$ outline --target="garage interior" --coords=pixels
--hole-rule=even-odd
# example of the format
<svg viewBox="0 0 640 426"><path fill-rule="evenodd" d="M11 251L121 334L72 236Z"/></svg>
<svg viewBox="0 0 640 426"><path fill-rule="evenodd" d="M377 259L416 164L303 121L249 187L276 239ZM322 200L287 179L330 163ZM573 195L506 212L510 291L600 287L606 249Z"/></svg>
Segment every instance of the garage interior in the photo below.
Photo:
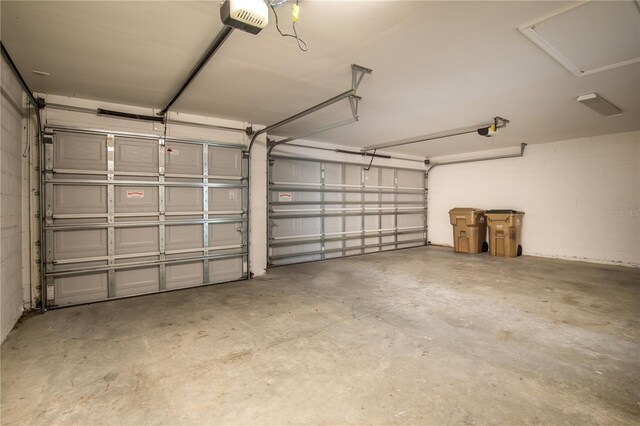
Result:
<svg viewBox="0 0 640 426"><path fill-rule="evenodd" d="M2 53L0 209L1 424L640 424L640 5L637 1L489 2L255 0L111 2L1 1L0 6ZM476 208L481 227L455 209ZM506 232L496 217L507 216Z"/></svg>

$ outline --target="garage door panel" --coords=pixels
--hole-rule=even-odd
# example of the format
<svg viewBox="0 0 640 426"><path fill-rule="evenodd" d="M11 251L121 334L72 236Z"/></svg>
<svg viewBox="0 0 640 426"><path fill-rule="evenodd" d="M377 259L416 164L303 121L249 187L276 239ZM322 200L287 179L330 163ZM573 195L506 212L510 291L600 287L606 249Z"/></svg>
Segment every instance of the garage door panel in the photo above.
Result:
<svg viewBox="0 0 640 426"><path fill-rule="evenodd" d="M209 212L233 211L237 211L241 210L242 204L242 191L238 188L209 188Z"/></svg>
<svg viewBox="0 0 640 426"><path fill-rule="evenodd" d="M115 138L115 162L114 167L115 171L132 172L158 173L158 144L147 140L132 139L126 138Z"/></svg>
<svg viewBox="0 0 640 426"><path fill-rule="evenodd" d="M246 187L242 145L234 145L224 149L219 142L167 140L162 151L162 138L124 132L89 129L60 130L48 125L40 152L46 165L44 200L47 207L43 221L45 232L45 275L48 307L64 306L193 286L238 279L247 276L247 251L243 245L248 227L243 222L243 197L248 193L241 187L208 188L210 184L229 184ZM209 166L209 181L203 168L206 153ZM236 219L238 223L206 223ZM209 197L208 207L204 206L205 194Z"/></svg>
<svg viewBox="0 0 640 426"><path fill-rule="evenodd" d="M303 161L289 160L283 160L278 168L274 169L273 178L274 182L305 183L321 183L321 173L320 164L314 163L308 163Z"/></svg>
<svg viewBox="0 0 640 426"><path fill-rule="evenodd" d="M394 243L396 239L396 237L394 236L385 236L380 238L381 241L379 242L384 243ZM392 249L394 248L390 246L391 250Z"/></svg>
<svg viewBox="0 0 640 426"><path fill-rule="evenodd" d="M395 169L387 168L383 168L381 169L380 170L380 182L381 186L385 186L390 188L395 186L395 173L396 173Z"/></svg>
<svg viewBox="0 0 640 426"><path fill-rule="evenodd" d="M55 292L54 297L56 305L60 306L92 302L102 300L108 298L107 281L107 272L102 272L94 274L78 275L56 278L55 281Z"/></svg>
<svg viewBox="0 0 640 426"><path fill-rule="evenodd" d="M242 227L240 223L227 223L225 224L209 224L209 232L208 234L210 247L219 247L233 245L237 245L242 243L242 233L241 231Z"/></svg>
<svg viewBox="0 0 640 426"><path fill-rule="evenodd" d="M329 218L325 218L325 233L329 234L330 233L337 233L342 231L342 218L338 217L327 217Z"/></svg>
<svg viewBox="0 0 640 426"><path fill-rule="evenodd" d="M364 244L365 246L370 245L378 245L380 242L380 238L376 237L369 237L364 239ZM366 248L364 249L365 253L379 251L379 247L369 247L371 248Z"/></svg>
<svg viewBox="0 0 640 426"><path fill-rule="evenodd" d="M345 227L345 231L358 231L362 230L362 217L356 217L352 216L350 217L345 217L344 220Z"/></svg>
<svg viewBox="0 0 640 426"><path fill-rule="evenodd" d="M208 155L209 175L216 176L221 176L242 177L242 151L235 149L208 147Z"/></svg>
<svg viewBox="0 0 640 426"><path fill-rule="evenodd" d="M120 270L115 272L116 292L116 297L120 297L155 292L159 290L159 268L155 266L145 268Z"/></svg>
<svg viewBox="0 0 640 426"><path fill-rule="evenodd" d="M423 204L424 202L424 194L420 193L421 194L398 194L397 196L397 200L399 204L406 203L418 203Z"/></svg>
<svg viewBox="0 0 640 426"><path fill-rule="evenodd" d="M362 183L362 168L358 166L350 165L344 165L344 170L345 184L350 185L355 185L360 186Z"/></svg>
<svg viewBox="0 0 640 426"><path fill-rule="evenodd" d="M79 258L56 260L56 263L50 267L50 272L58 272L70 269L102 268L107 267L108 265L108 259L106 258L99 260L88 260L91 258Z"/></svg>
<svg viewBox="0 0 640 426"><path fill-rule="evenodd" d="M379 229L379 217L377 216L364 216L364 229L367 230L375 230Z"/></svg>
<svg viewBox="0 0 640 426"><path fill-rule="evenodd" d="M209 274L211 282L216 282L236 280L240 279L243 274L243 259L240 257L227 259L211 260L209 262Z"/></svg>
<svg viewBox="0 0 640 426"><path fill-rule="evenodd" d="M338 193L333 193L329 192L324 194L324 200L327 202L336 202L336 204L340 204L342 201L342 194Z"/></svg>
<svg viewBox="0 0 640 426"><path fill-rule="evenodd" d="M157 252L159 249L159 232L158 227L142 227L132 228L115 228L115 255L126 254Z"/></svg>
<svg viewBox="0 0 640 426"><path fill-rule="evenodd" d="M395 215L383 215L381 218L381 228L384 229L394 228L395 226Z"/></svg>
<svg viewBox="0 0 640 426"><path fill-rule="evenodd" d="M54 203L53 208L54 214L78 214L107 213L107 188L103 186L65 185L55 185L53 189L54 193Z"/></svg>
<svg viewBox="0 0 640 426"><path fill-rule="evenodd" d="M364 201L371 203L374 202L378 202L380 201L379 196L379 194L373 194L367 193L369 194L364 194L363 197ZM375 204L370 204L366 206L364 207L366 208L371 207L375 207Z"/></svg>
<svg viewBox="0 0 640 426"><path fill-rule="evenodd" d="M124 185L115 187L115 213L125 213L158 212L158 187L142 186L132 186Z"/></svg>
<svg viewBox="0 0 640 426"><path fill-rule="evenodd" d="M424 173L420 172L411 171L405 170L398 170L397 174L398 182L398 187L420 188L424 188Z"/></svg>
<svg viewBox="0 0 640 426"><path fill-rule="evenodd" d="M88 230L71 230L57 231L53 232L55 260L64 260L96 257L107 255L107 229L90 229Z"/></svg>
<svg viewBox="0 0 640 426"><path fill-rule="evenodd" d="M341 249L342 247L342 242L340 241L328 241L330 242L325 242L325 249L328 250Z"/></svg>
<svg viewBox="0 0 640 426"><path fill-rule="evenodd" d="M273 248L273 253L271 254L275 257L286 255L296 254L303 253L319 251L321 248L321 244L317 243L306 243L289 246L281 247L277 247Z"/></svg>
<svg viewBox="0 0 640 426"><path fill-rule="evenodd" d="M318 193L309 192L293 191L275 191L271 193L271 201L274 202L283 202L281 203L290 202L292 206L296 205L293 203L302 201L305 202L320 201L322 196ZM285 205L280 205L279 208L283 207Z"/></svg>
<svg viewBox="0 0 640 426"><path fill-rule="evenodd" d="M321 255L317 254L315 255L311 255L291 257L287 258L277 259L272 260L271 265L278 266L288 265L292 264L308 262L317 261L322 259Z"/></svg>
<svg viewBox="0 0 640 426"><path fill-rule="evenodd" d="M338 184L342 184L342 165L338 164L330 163L325 163L325 184L332 185Z"/></svg>
<svg viewBox="0 0 640 426"><path fill-rule="evenodd" d="M203 149L201 145L197 144L191 144L175 142L165 142L165 165L167 174L189 174L202 175L203 165Z"/></svg>
<svg viewBox="0 0 640 426"><path fill-rule="evenodd" d="M203 225L195 224L193 225L169 225L165 226L166 250L170 251L203 247Z"/></svg>
<svg viewBox="0 0 640 426"><path fill-rule="evenodd" d="M398 227L420 226L424 225L424 217L422 213L420 214L408 214L398 215Z"/></svg>
<svg viewBox="0 0 640 426"><path fill-rule="evenodd" d="M270 187L270 200L277 203L270 211L270 220L274 225L269 230L270 264L286 264L325 258L366 253L399 248L397 241L403 231L397 228L409 226L424 230L424 211L420 209L424 203L424 170L408 170L384 166L374 166L367 170L362 165L306 159L292 159L275 155L270 157L271 175L277 177L275 184ZM281 195L283 182L301 182L303 169L309 171L306 192ZM304 243L300 240L305 237L320 239L323 232L331 241L322 241L316 244ZM324 169L325 190L309 183L322 183L322 176L317 180L319 171ZM419 232L417 239L424 245L425 232ZM304 255L307 251L320 251L319 255L314 254ZM295 217L288 219L278 219L285 214ZM317 216L312 219L299 217L305 215ZM322 204L307 204L314 201L322 201ZM290 200L290 204L281 203L283 199ZM383 237L379 233L391 234Z"/></svg>
<svg viewBox="0 0 640 426"><path fill-rule="evenodd" d="M166 266L166 289L173 289L187 287L202 284L204 283L203 278L204 277L203 270L203 262L188 262L190 263L170 264Z"/></svg>
<svg viewBox="0 0 640 426"><path fill-rule="evenodd" d="M378 181L379 177L379 173L380 169L373 167L368 171L364 171L364 181L365 187L369 188L370 187L376 187L380 186Z"/></svg>
<svg viewBox="0 0 640 426"><path fill-rule="evenodd" d="M165 189L165 200L166 206L165 208L167 212L199 212L203 211L203 189L195 187L186 187L170 186Z"/></svg>
<svg viewBox="0 0 640 426"><path fill-rule="evenodd" d="M146 263L152 263L150 262L156 263L160 260L159 255L149 255L147 253L143 254L137 254L125 255L121 257L116 257L113 263L115 265L125 264L128 265L133 262L137 264Z"/></svg>
<svg viewBox="0 0 640 426"><path fill-rule="evenodd" d="M106 146L106 140L105 136L79 134L67 133L59 133L56 138L56 143L54 146L54 167L58 169L87 170L105 171L107 169Z"/></svg>
<svg viewBox="0 0 640 426"><path fill-rule="evenodd" d="M317 234L321 232L321 218L314 218L282 219L277 219L275 222L276 226L274 226L274 236L277 237L296 236L313 234Z"/></svg>

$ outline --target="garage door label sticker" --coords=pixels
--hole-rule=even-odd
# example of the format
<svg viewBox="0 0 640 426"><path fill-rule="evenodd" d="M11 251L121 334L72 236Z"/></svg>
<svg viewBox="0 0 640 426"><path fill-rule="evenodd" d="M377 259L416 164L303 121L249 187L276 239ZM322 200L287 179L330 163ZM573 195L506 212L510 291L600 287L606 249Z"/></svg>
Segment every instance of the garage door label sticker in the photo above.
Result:
<svg viewBox="0 0 640 426"><path fill-rule="evenodd" d="M127 198L144 198L144 191L142 190L127 190Z"/></svg>
<svg viewBox="0 0 640 426"><path fill-rule="evenodd" d="M281 192L278 195L278 200L281 202L291 202L292 200L292 193L288 192L285 193Z"/></svg>

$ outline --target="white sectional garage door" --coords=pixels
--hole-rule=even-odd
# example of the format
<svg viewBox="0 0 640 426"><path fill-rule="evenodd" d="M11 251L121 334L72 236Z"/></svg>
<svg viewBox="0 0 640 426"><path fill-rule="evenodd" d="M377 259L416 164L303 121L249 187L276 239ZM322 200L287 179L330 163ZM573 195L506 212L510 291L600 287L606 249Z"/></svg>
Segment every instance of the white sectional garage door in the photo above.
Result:
<svg viewBox="0 0 640 426"><path fill-rule="evenodd" d="M242 146L206 141L178 139L118 132L48 127L43 150L44 183L43 210L46 299L46 306L51 308L241 279L247 276L247 165Z"/></svg>
<svg viewBox="0 0 640 426"><path fill-rule="evenodd" d="M296 158L274 155L269 158L269 264L273 266L418 246L426 244L426 197L424 171L418 170L373 166L368 170L359 164Z"/></svg>

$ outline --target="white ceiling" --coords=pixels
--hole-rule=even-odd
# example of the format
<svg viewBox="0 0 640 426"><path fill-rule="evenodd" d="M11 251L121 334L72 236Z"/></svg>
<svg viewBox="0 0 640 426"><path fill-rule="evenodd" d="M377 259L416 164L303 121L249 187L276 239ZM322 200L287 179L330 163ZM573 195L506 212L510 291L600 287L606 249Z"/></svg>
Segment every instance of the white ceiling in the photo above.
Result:
<svg viewBox="0 0 640 426"><path fill-rule="evenodd" d="M519 26L567 5L561 2L480 2L322 1L302 0L298 34L309 44L309 52L301 52L292 38L280 38L272 22L257 36L235 31L176 104L173 110L265 124L271 124L350 88L350 63L357 63L375 70L361 84L360 122L314 136L314 139L357 147L433 133L485 122L497 114L511 120L511 124L492 139L469 135L390 149L397 152L431 156L496 148L522 143L537 143L640 129L640 63L588 76L575 77L518 31ZM34 91L160 108L166 103L221 26L217 2L109 2L1 1L1 39ZM346 101L330 110L311 116L278 134L297 134L350 116ZM593 90L625 111L622 116L606 118L577 103L575 97ZM278 8L282 29L287 27L289 9L286 4ZM32 69L51 73L47 78L33 74ZM635 42L640 44L640 27Z"/></svg>

